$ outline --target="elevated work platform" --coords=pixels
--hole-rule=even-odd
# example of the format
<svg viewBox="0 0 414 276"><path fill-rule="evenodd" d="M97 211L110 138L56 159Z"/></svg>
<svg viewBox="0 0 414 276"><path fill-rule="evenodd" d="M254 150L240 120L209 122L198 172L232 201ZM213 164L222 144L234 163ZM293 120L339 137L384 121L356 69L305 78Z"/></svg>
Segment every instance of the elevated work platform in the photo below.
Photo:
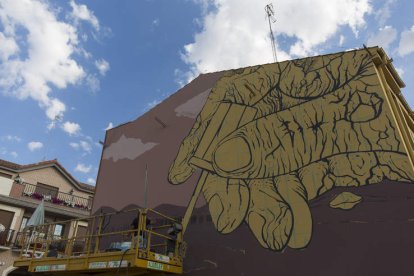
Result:
<svg viewBox="0 0 414 276"><path fill-rule="evenodd" d="M76 231L66 238L55 236L54 231L61 222L36 226L29 229L19 239L20 251L20 258L15 261L14 266L25 269L31 273L46 275L88 275L92 274L107 275L114 275L118 273L128 273L128 275L163 275L164 273L181 274L185 249L185 244L182 240L181 224L176 220L150 209L136 209L123 212L106 214L88 218L87 234L82 234ZM116 228L106 229L110 222L115 216L132 217L131 225L120 225ZM81 220L71 220L77 230Z"/></svg>

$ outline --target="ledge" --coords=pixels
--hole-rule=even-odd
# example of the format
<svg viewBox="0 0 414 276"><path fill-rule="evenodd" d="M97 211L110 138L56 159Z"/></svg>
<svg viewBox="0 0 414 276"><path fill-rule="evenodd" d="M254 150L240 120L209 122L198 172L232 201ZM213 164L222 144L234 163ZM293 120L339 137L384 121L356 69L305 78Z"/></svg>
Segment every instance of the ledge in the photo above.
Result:
<svg viewBox="0 0 414 276"><path fill-rule="evenodd" d="M78 209L65 206L61 205L56 205L48 202L44 202L45 212L50 213L62 215L71 218L85 218L90 215L90 211L86 210ZM0 202L14 206L18 207L27 208L31 208L35 209L39 205L41 201L29 198L21 197L22 198L17 198L0 195Z"/></svg>

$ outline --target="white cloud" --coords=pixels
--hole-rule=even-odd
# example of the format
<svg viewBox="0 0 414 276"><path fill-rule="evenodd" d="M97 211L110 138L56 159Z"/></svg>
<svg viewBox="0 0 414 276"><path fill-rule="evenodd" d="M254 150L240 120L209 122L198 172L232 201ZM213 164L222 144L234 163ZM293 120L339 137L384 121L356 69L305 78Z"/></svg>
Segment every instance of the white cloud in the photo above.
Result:
<svg viewBox="0 0 414 276"><path fill-rule="evenodd" d="M109 122L108 126L104 129L106 131L113 128L113 126L114 126L112 122Z"/></svg>
<svg viewBox="0 0 414 276"><path fill-rule="evenodd" d="M16 142L20 142L23 140L19 137L14 135L5 135L7 136L2 136L1 139L3 141L7 141L5 140L10 141Z"/></svg>
<svg viewBox="0 0 414 276"><path fill-rule="evenodd" d="M10 151L10 155L14 158L17 158L18 156L17 152L13 151L11 153Z"/></svg>
<svg viewBox="0 0 414 276"><path fill-rule="evenodd" d="M71 16L77 21L81 20L89 22L95 29L95 30L99 31L100 30L100 26L99 21L92 11L89 10L86 5L81 4L79 5L76 4L75 1L71 0L70 4L72 8L72 12Z"/></svg>
<svg viewBox="0 0 414 276"><path fill-rule="evenodd" d="M70 147L74 148L72 149L78 150L80 148L80 144L75 142L71 142L70 144L69 142Z"/></svg>
<svg viewBox="0 0 414 276"><path fill-rule="evenodd" d="M100 74L103 76L105 76L105 75L110 68L110 67L109 63L105 60L103 59L99 59L101 60L96 60L95 63L96 68L98 69Z"/></svg>
<svg viewBox="0 0 414 276"><path fill-rule="evenodd" d="M53 119L57 115L61 115L66 109L64 104L58 99L50 95L53 87L63 89L72 84L76 83L85 76L84 70L72 57L78 46L78 40L77 31L75 27L58 19L56 13L45 1L29 0L24 1L2 0L0 7L0 24L3 28L1 38L5 43L0 43L0 52L3 59L8 58L0 64L0 87L4 93L22 99L32 98L45 110L49 119ZM25 48L26 55L15 55L20 50L19 46Z"/></svg>
<svg viewBox="0 0 414 276"><path fill-rule="evenodd" d="M82 34L81 37L84 42L87 42L88 40L88 35L86 34ZM83 53L85 58L87 58L91 57L91 54L88 52L86 51Z"/></svg>
<svg viewBox="0 0 414 276"><path fill-rule="evenodd" d="M93 178L88 178L87 181L88 184L95 185L96 184L96 180Z"/></svg>
<svg viewBox="0 0 414 276"><path fill-rule="evenodd" d="M61 100L55 99L51 99L50 104L46 112L47 117L53 120L56 118L64 116L62 115L66 110L65 104L60 101Z"/></svg>
<svg viewBox="0 0 414 276"><path fill-rule="evenodd" d="M33 152L33 151L38 150L42 148L43 148L43 143L36 141L32 141L27 144L27 145L29 149L29 150Z"/></svg>
<svg viewBox="0 0 414 276"><path fill-rule="evenodd" d="M81 129L80 125L76 123L67 121L63 124L62 125L62 129L67 133L72 136L75 135L79 134L79 133Z"/></svg>
<svg viewBox="0 0 414 276"><path fill-rule="evenodd" d="M152 21L152 26L159 26L160 20L157 18Z"/></svg>
<svg viewBox="0 0 414 276"><path fill-rule="evenodd" d="M158 99L156 99L152 100L153 101L147 103L144 109L144 111L150 110L151 109L157 105L162 101Z"/></svg>
<svg viewBox="0 0 414 276"><path fill-rule="evenodd" d="M401 33L401 39L400 39L398 51L401 56L404 56L414 52L414 26L412 26L410 30L406 30Z"/></svg>
<svg viewBox="0 0 414 276"><path fill-rule="evenodd" d="M383 26L387 20L391 17L391 9L393 4L396 3L396 0L386 0L383 6L375 12L375 19L379 22L380 26Z"/></svg>
<svg viewBox="0 0 414 276"><path fill-rule="evenodd" d="M80 149L87 153L90 153L92 150L92 146L89 142L81 140L79 143L73 142L69 143L70 147L71 147L76 150L78 150Z"/></svg>
<svg viewBox="0 0 414 276"><path fill-rule="evenodd" d="M2 61L6 61L10 58L9 57L15 54L19 51L19 48L13 37L6 37L1 31L0 33L0 60Z"/></svg>
<svg viewBox="0 0 414 276"><path fill-rule="evenodd" d="M195 71L197 70L189 71L185 72L177 68L174 71L174 75L175 79L174 80L180 87L180 88L182 87L191 80L197 77L198 72ZM185 58L184 55L183 58Z"/></svg>
<svg viewBox="0 0 414 276"><path fill-rule="evenodd" d="M386 26L384 27L379 29L378 33L372 35L368 38L367 45L370 46L378 46L382 47L387 50L392 42L394 42L397 37L397 30L391 26Z"/></svg>
<svg viewBox="0 0 414 276"><path fill-rule="evenodd" d="M94 75L88 75L86 79L86 83L89 88L90 88L93 93L95 93L100 90L100 82L98 78Z"/></svg>
<svg viewBox="0 0 414 276"><path fill-rule="evenodd" d="M395 67L396 70L400 77L402 77L403 76L405 72L403 68L399 67Z"/></svg>
<svg viewBox="0 0 414 276"><path fill-rule="evenodd" d="M58 122L61 122L63 120L63 116L61 115L56 115L49 123L47 126L47 128L49 131L55 128Z"/></svg>
<svg viewBox="0 0 414 276"><path fill-rule="evenodd" d="M88 166L82 163L78 163L74 170L75 172L88 173L91 171L92 167L91 165Z"/></svg>
<svg viewBox="0 0 414 276"><path fill-rule="evenodd" d="M90 153L92 151L92 147L91 144L87 143L89 142L84 141L80 141L79 144L83 151Z"/></svg>
<svg viewBox="0 0 414 276"><path fill-rule="evenodd" d="M345 36L341 35L340 34L339 45L340 46L342 46L344 44L345 40Z"/></svg>
<svg viewBox="0 0 414 276"><path fill-rule="evenodd" d="M193 73L208 72L273 62L272 53L268 36L268 27L265 19L264 8L269 0L216 0L212 1L204 0L202 4L213 3L214 7L202 18L202 31L194 35L194 43L184 46L183 61L192 66ZM278 1L276 12L277 21L273 26L276 36L287 36L297 40L287 51L282 51L279 46L277 52L279 61L289 58L290 55L301 56L315 53L317 47L336 34L341 26L349 26L357 34L359 29L365 25L364 15L371 12L370 0L316 0L312 1L302 0L292 0L288 1Z"/></svg>

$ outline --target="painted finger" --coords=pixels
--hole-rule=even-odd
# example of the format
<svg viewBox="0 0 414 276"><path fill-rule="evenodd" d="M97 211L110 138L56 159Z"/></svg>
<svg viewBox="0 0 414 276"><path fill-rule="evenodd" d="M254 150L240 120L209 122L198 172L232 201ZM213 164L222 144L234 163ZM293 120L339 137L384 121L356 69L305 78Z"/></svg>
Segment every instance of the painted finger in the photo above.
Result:
<svg viewBox="0 0 414 276"><path fill-rule="evenodd" d="M238 127L247 123L253 120L256 114L256 109L246 106L236 104L222 103L219 107L217 112L214 116L204 134L193 156L189 162L194 166L209 171L214 172L211 163L205 160L211 160L213 151L219 142L221 140L228 135Z"/></svg>
<svg viewBox="0 0 414 276"><path fill-rule="evenodd" d="M176 157L169 169L169 182L173 184L178 184L182 183L188 179L194 171L194 166L191 166L190 159L196 156L193 163L197 162L196 158L202 158L205 154L209 154L208 149L211 144L215 144L216 135L221 122L223 121L229 106L230 105L247 107L254 104L270 91L270 87L276 83L276 80L279 75L279 67L269 65L265 67L259 67L255 69L249 68L241 70L233 70L228 73L219 80L209 94L207 101L196 119L196 121L189 134L183 141ZM245 124L253 119L257 110L256 108L249 108L244 117L231 127L225 128L221 128L222 132L232 132L237 126ZM227 116L228 119L236 118L239 116ZM198 163L193 165L200 167ZM258 84L257 80L261 80Z"/></svg>
<svg viewBox="0 0 414 276"><path fill-rule="evenodd" d="M205 131L210 123L212 116L215 112L218 107L218 104L208 104L207 102L202 111L196 119L196 121L188 136L185 138L180 146L178 153L175 159L171 165L169 169L168 178L169 182L173 184L180 184L186 181L191 175L194 171L194 168L190 165L189 161L194 154L202 138Z"/></svg>
<svg viewBox="0 0 414 276"><path fill-rule="evenodd" d="M349 84L351 80L356 81L362 79L366 80L375 73L373 64L368 53L363 53L349 52L344 54L342 53L334 55L321 56L295 60L288 63L286 67L282 72L279 84L278 84L281 94L288 96L286 105L289 105L289 99L302 99L308 101L327 94L339 88Z"/></svg>
<svg viewBox="0 0 414 276"><path fill-rule="evenodd" d="M250 106L254 106L266 96L271 93L280 79L280 73L286 67L286 63L281 64L270 64L252 67L249 67L232 71L237 73L221 79L216 88L226 91L223 101ZM278 106L278 104L274 102L268 102L267 104L270 109L275 110Z"/></svg>
<svg viewBox="0 0 414 276"><path fill-rule="evenodd" d="M205 198L209 205L209 210L214 224L216 228L220 233L225 234L230 233L239 226L245 217L249 203L249 190L246 184L243 180L221 178L217 175L209 174L204 185L203 193Z"/></svg>
<svg viewBox="0 0 414 276"><path fill-rule="evenodd" d="M371 151L375 145L367 143L361 145L350 141L346 143L349 133L333 131L337 122L355 118L368 118L361 114L366 112L366 106L370 106L372 111L370 116L377 116L382 102L377 96L358 97L354 98L348 92L343 90L283 111L266 116L255 120L235 131L219 143L213 155L212 164L215 172L223 177L238 178L266 178L286 174L299 169L306 165L331 155L353 151ZM367 98L370 104L364 101L364 109L354 102L363 98ZM357 92L361 94L367 94L364 92Z"/></svg>
<svg viewBox="0 0 414 276"><path fill-rule="evenodd" d="M306 166L299 170L299 177L302 184L305 188L307 193L307 199L310 200L314 199L316 196L320 195L323 186L324 180L328 172L328 162L321 159L320 161L312 163Z"/></svg>
<svg viewBox="0 0 414 276"><path fill-rule="evenodd" d="M274 183L278 192L282 198L288 205L291 211L293 223L291 235L288 244L289 247L296 249L305 248L311 240L312 232L312 216L307 201L307 195L304 186L300 183L299 178L294 175L285 175L274 178Z"/></svg>
<svg viewBox="0 0 414 276"><path fill-rule="evenodd" d="M240 105L232 105L228 103L221 103L219 104L206 104L199 116L197 118L196 122L191 131L189 136L186 137L181 145L176 158L169 169L169 181L173 184L179 184L185 181L193 172L195 167L199 167L208 170L212 170L202 164L196 162L204 157L211 155L211 148L217 144L218 140L218 131L223 125L232 125L224 128L227 134L236 129L237 125L233 126L236 117L240 120L240 116L244 113ZM232 116L226 116L229 111L231 111ZM193 158L193 162L189 161ZM192 162L194 166L190 166Z"/></svg>
<svg viewBox="0 0 414 276"><path fill-rule="evenodd" d="M411 182L414 181L414 173L412 169L412 165L406 154L395 152L376 152L375 154L378 159L379 167L382 171L385 177L391 180L402 181L407 181Z"/></svg>
<svg viewBox="0 0 414 276"><path fill-rule="evenodd" d="M250 191L250 203L246 218L246 221L256 238L263 247L278 251L283 250L287 245L290 235L292 227L292 219L291 212L288 206L278 194L271 179L256 179L250 181L249 185Z"/></svg>

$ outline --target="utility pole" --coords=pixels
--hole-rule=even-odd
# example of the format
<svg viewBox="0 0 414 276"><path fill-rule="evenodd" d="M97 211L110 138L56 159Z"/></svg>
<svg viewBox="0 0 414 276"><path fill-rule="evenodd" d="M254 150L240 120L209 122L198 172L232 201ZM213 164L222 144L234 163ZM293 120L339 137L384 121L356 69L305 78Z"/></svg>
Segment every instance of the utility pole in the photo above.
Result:
<svg viewBox="0 0 414 276"><path fill-rule="evenodd" d="M274 59L275 62L277 62L277 55L276 50L275 41L272 29L272 23L275 23L276 21L275 17L274 16L273 4L271 3L265 6L266 15L268 19L270 33L269 37L271 41L271 45Z"/></svg>
<svg viewBox="0 0 414 276"><path fill-rule="evenodd" d="M144 191L144 208L148 208L148 166L149 165L145 164L145 174Z"/></svg>

